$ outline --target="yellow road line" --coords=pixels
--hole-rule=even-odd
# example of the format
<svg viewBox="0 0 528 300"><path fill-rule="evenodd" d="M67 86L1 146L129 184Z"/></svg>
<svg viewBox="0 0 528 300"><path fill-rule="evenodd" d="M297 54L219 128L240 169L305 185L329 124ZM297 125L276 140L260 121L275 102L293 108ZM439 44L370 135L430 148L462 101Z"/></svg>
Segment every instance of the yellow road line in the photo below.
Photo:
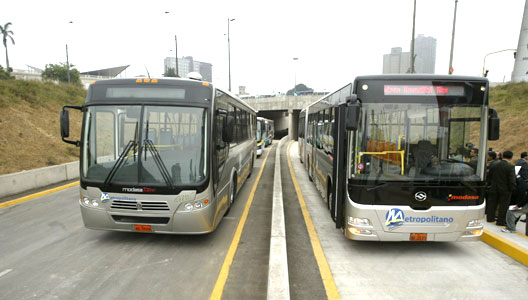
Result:
<svg viewBox="0 0 528 300"><path fill-rule="evenodd" d="M223 292L223 290L229 274L230 268L233 262L234 256L236 253L238 246L247 218L255 193L266 163L268 157L271 152L271 147L263 161L261 168L253 186L248 199L240 220L237 227L231 244L229 248L215 285L210 297L211 300L216 299L221 299Z"/></svg>
<svg viewBox="0 0 528 300"><path fill-rule="evenodd" d="M11 206L22 202L36 198L42 196L62 190L75 186L79 184L79 181L71 183L65 185L54 188L44 191L33 194L13 200L1 203L0 204L0 208Z"/></svg>
<svg viewBox="0 0 528 300"><path fill-rule="evenodd" d="M330 268L326 259L312 220L295 175L293 169L290 157L290 149L294 141L291 141L287 149L288 165L294 186L307 228L314 253L324 285L328 299L340 299L340 297L334 280Z"/></svg>
<svg viewBox="0 0 528 300"><path fill-rule="evenodd" d="M528 267L528 249L523 248L492 232L485 230L482 235L481 240L488 244L507 255L518 261Z"/></svg>

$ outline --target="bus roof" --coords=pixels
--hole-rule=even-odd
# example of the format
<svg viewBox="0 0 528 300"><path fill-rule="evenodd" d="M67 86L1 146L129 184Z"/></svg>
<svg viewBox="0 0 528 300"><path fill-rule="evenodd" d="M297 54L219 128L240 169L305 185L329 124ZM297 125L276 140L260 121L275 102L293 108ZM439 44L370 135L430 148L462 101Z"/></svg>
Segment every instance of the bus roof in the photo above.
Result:
<svg viewBox="0 0 528 300"><path fill-rule="evenodd" d="M488 82L488 79L484 77L471 76L451 75L424 74L384 74L380 75L369 75L357 76L354 81L363 80L429 80L452 81L484 81Z"/></svg>

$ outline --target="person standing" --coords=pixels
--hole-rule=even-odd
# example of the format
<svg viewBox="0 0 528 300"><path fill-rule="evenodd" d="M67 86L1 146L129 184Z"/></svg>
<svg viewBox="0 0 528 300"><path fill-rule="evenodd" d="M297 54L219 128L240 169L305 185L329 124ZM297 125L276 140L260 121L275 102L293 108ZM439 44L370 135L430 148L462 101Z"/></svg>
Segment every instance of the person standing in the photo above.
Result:
<svg viewBox="0 0 528 300"><path fill-rule="evenodd" d="M508 150L503 153L503 159L491 165L489 173L491 183L489 199L486 208L487 222L493 222L495 219L497 205L498 207L497 225L502 226L506 225L506 215L510 202L511 196L516 187L516 178L514 166L510 163L514 153Z"/></svg>
<svg viewBox="0 0 528 300"><path fill-rule="evenodd" d="M515 166L518 170L516 174L516 180L517 188L512 196L512 200L511 204L519 205L519 208L523 206L519 204L525 202L526 195L526 191L528 188L528 162L526 161L528 158L528 152L522 152L520 159L516 161Z"/></svg>
<svg viewBox="0 0 528 300"><path fill-rule="evenodd" d="M476 172L478 161L478 148L472 148L472 149L470 153L470 159L469 164Z"/></svg>

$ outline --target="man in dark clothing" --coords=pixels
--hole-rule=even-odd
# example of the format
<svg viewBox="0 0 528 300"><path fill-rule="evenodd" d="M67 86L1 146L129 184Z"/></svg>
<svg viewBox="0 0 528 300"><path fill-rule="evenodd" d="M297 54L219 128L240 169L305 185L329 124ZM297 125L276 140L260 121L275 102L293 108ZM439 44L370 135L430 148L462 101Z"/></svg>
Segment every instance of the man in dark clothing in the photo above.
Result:
<svg viewBox="0 0 528 300"><path fill-rule="evenodd" d="M512 193L515 189L516 185L516 178L514 166L510 162L513 156L512 152L508 150L503 153L503 159L491 165L489 172L489 175L491 183L489 197L486 208L487 222L493 222L495 218L495 214L497 206L499 207L496 225L506 225L506 220L505 220Z"/></svg>
<svg viewBox="0 0 528 300"><path fill-rule="evenodd" d="M521 152L521 158L515 162L516 169L520 169L519 170L516 175L516 180L517 188L512 196L512 200L511 205L515 204L520 207L524 206L520 204L525 202L526 192L528 185L528 162L526 161L528 158L528 152Z"/></svg>
<svg viewBox="0 0 528 300"><path fill-rule="evenodd" d="M518 173L522 179L526 182L528 182L528 161L527 163L528 158L528 154L527 152L523 152L521 153L521 157L520 159L516 161L515 166L519 166L521 167L519 172Z"/></svg>

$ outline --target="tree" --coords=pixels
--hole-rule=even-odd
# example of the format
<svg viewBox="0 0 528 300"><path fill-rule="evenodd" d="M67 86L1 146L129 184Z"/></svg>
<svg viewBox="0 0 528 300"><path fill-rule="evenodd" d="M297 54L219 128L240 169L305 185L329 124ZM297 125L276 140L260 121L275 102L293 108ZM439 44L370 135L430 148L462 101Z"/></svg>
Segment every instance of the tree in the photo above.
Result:
<svg viewBox="0 0 528 300"><path fill-rule="evenodd" d="M163 76L166 77L177 77L175 72L175 68L168 68L164 74Z"/></svg>
<svg viewBox="0 0 528 300"><path fill-rule="evenodd" d="M13 23L9 22L4 25L5 26L0 26L0 32L3 36L3 43L5 48L6 54L6 67L8 72L10 72L11 69L10 68L8 56L8 51L7 44L8 38L10 39L13 45L15 44L14 40L12 36L14 34L13 31L9 30L8 29L11 24Z"/></svg>
<svg viewBox="0 0 528 300"><path fill-rule="evenodd" d="M301 83L299 84L297 84L293 89L289 90L288 89L287 95L293 95L294 92L298 93L301 92L305 92L303 93L309 92L313 92L313 89L312 89Z"/></svg>
<svg viewBox="0 0 528 300"><path fill-rule="evenodd" d="M42 74L42 79L54 80L58 80L59 82L63 82L68 83L68 73L67 66L64 62L59 64L47 64L43 73ZM73 69L74 65L70 64L70 81L72 84L81 85L80 74L78 70L74 68Z"/></svg>
<svg viewBox="0 0 528 300"><path fill-rule="evenodd" d="M14 77L10 75L10 72L5 69L0 65L0 80L5 80L14 79Z"/></svg>

